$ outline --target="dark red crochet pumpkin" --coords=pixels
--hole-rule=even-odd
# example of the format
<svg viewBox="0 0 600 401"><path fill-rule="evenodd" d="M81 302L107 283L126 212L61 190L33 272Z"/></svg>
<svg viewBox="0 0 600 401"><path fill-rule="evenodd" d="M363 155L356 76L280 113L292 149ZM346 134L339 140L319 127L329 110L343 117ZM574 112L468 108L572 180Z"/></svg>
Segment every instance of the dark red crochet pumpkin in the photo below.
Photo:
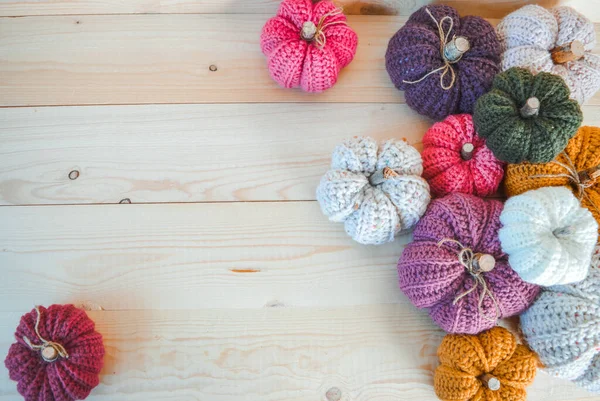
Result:
<svg viewBox="0 0 600 401"><path fill-rule="evenodd" d="M84 312L72 305L53 305L48 308L38 307L23 316L15 333L17 342L11 345L5 363L11 379L17 382L17 389L26 401L62 401L83 400L90 394L91 390L99 384L99 373L103 365L103 359L105 352L101 335L95 331L95 324Z"/></svg>

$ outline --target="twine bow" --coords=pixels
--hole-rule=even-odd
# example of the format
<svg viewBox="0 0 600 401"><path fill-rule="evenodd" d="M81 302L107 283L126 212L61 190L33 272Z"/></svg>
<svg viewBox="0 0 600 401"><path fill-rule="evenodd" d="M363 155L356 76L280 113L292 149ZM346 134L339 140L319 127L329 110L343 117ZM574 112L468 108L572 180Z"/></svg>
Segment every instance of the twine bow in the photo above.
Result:
<svg viewBox="0 0 600 401"><path fill-rule="evenodd" d="M562 154L567 162L567 164L562 163L557 160L556 159L550 162L559 166L566 170L568 173L548 174L541 174L529 176L532 178L558 178L563 177L569 179L571 183L577 186L578 194L577 196L580 202L585 199L589 202L596 211L600 214L600 210L596 204L592 200L585 190L595 185L595 177L589 177L585 171L580 174L577 170L572 160L564 150L561 154ZM587 176L585 179L581 179L584 172Z"/></svg>
<svg viewBox="0 0 600 401"><path fill-rule="evenodd" d="M421 82L431 75L439 71L443 71L440 77L440 84L443 90L448 90L452 88L456 80L456 75L452 65L457 62L462 58L462 55L455 60L449 60L444 52L451 32L453 28L453 19L449 16L445 16L438 22L428 8L425 10L432 19L437 27L440 40L440 49L441 55L444 61L444 65L431 71L416 81L411 81L403 80L403 83L410 84L415 84ZM449 85L445 85L444 81L446 76L450 71L451 77L451 81ZM446 33L444 31L443 25L447 19L451 23ZM457 36L453 35L453 40Z"/></svg>
<svg viewBox="0 0 600 401"><path fill-rule="evenodd" d="M47 348L50 347L57 351L58 355L68 360L69 356L66 350L61 344L47 340L42 337L39 332L39 326L41 317L41 313L38 306L34 306L37 313L37 317L35 325L35 332L39 340L43 344L33 344L27 336L23 336L23 341L33 350L37 350L42 351Z"/></svg>
<svg viewBox="0 0 600 401"><path fill-rule="evenodd" d="M312 21L306 21L303 26L301 33L301 37L305 40L314 42L317 48L322 50L326 44L327 39L324 30L330 26L339 25L347 25L346 20L338 20L325 23L325 20L329 17L334 17L343 14L343 8L335 8L335 9L322 16L316 26Z"/></svg>
<svg viewBox="0 0 600 401"><path fill-rule="evenodd" d="M471 249L463 246L459 241L449 238L445 238L436 243L439 248L447 242L453 243L459 246L461 249L458 253L458 260L465 268L474 279L474 285L469 289L456 297L453 302L454 305L467 295L476 290L479 285L482 289L479 298L478 305L478 309L482 317L489 321L495 322L500 316L500 307L494 295L489 288L485 279L482 275L483 271L477 268L475 261L479 254L477 254ZM494 317L490 318L483 309L483 303L486 296L488 296L492 301L494 305Z"/></svg>

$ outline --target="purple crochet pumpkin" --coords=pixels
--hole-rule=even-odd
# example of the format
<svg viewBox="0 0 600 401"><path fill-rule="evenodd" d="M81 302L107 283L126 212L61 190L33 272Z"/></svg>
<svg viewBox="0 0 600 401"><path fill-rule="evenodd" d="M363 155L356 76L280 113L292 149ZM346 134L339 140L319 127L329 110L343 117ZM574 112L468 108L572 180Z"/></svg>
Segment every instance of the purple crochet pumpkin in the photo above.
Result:
<svg viewBox="0 0 600 401"><path fill-rule="evenodd" d="M526 309L534 300L539 291L539 287L525 282L509 267L507 255L502 252L497 232L501 226L499 218L503 206L500 201L483 199L467 194L454 193L431 202L426 213L416 226L413 235L414 241L405 248L398 264L399 283L402 290L417 308L430 308L429 312L432 318L441 328L450 333L476 334L495 326L498 319L518 314Z"/></svg>
<svg viewBox="0 0 600 401"><path fill-rule="evenodd" d="M493 78L500 70L500 62L501 48L494 28L484 18L473 16L460 17L454 8L442 5L428 5L412 14L407 22L390 40L386 55L386 67L392 81L397 88L404 91L407 104L421 114L440 120L451 114L467 113L472 114L475 100L490 89Z"/></svg>

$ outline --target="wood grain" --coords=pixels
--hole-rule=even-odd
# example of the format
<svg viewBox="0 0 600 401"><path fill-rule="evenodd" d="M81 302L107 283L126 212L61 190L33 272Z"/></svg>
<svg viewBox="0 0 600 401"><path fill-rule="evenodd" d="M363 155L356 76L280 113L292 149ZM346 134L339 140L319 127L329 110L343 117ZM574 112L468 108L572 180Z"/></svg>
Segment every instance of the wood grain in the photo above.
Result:
<svg viewBox="0 0 600 401"><path fill-rule="evenodd" d="M237 14L274 14L281 0L256 0L252 1L234 0L130 0L126 1L112 0L87 0L83 1L63 0L0 0L0 16L54 15L77 14L133 14L156 13L196 13ZM586 16L600 22L599 0L537 0L445 0L441 3L455 7L463 15L478 15L489 18L499 18L524 5L533 3L548 7L559 5L566 5L587 11ZM391 15L409 15L424 5L432 2L428 0L335 0L336 4L343 7L346 14Z"/></svg>
<svg viewBox="0 0 600 401"><path fill-rule="evenodd" d="M87 301L109 310L138 309L258 308L265 306L298 307L324 307L406 302L397 287L396 262L409 236L404 236L385 246L359 246L346 235L342 224L329 222L322 214L316 202L282 202L276 203L254 203L9 207L0 207L0 264L3 274L0 284L0 311L28 309L33 303L83 303Z"/></svg>
<svg viewBox="0 0 600 401"><path fill-rule="evenodd" d="M353 136L366 135L382 141L391 138L404 138L421 150L421 138L433 122L411 111L405 104L322 104L236 104L108 106L70 107L14 108L0 109L0 205L114 203L122 201L135 203L245 201L314 200L316 185L329 166L331 153L336 145ZM600 106L584 106L585 125L600 126ZM76 180L68 178L71 171L79 174Z"/></svg>
<svg viewBox="0 0 600 401"><path fill-rule="evenodd" d="M360 43L356 58L342 73L336 86L318 95L280 88L269 76L265 59L260 51L258 40L265 17L258 15L107 15L103 16L69 16L12 18L2 20L0 26L0 106L104 104L283 102L325 102L404 103L403 94L394 88L385 69L384 57L389 39L405 21L406 17L372 16L350 16L349 23L358 32ZM600 93L588 103L600 105ZM216 71L210 71L211 64L217 67Z"/></svg>
<svg viewBox="0 0 600 401"><path fill-rule="evenodd" d="M379 305L348 308L299 309L273 308L246 310L104 311L90 313L104 339L107 352L100 384L91 395L90 400L133 401L151 400L282 401L326 400L325 393L332 388L339 388L345 400L372 401L406 399L433 400L432 374L437 362L435 352L443 334L431 325L426 316L415 314L407 305ZM0 348L7 349L11 332L19 321L16 314L0 313ZM0 375L0 401L14 401L16 391L6 375ZM556 394L567 394L557 386Z"/></svg>
<svg viewBox="0 0 600 401"><path fill-rule="evenodd" d="M210 400L221 401L281 401L328 400L326 394L332 389L339 389L343 401L434 400L432 377L437 363L436 350L444 333L434 327L425 314L415 313L409 305L391 304L342 308L285 308L148 311L94 311L89 313L103 337L107 351L100 384L88 399L94 401ZM529 391L528 401L595 400L595 396L566 382L539 373ZM7 349L19 318L17 313L0 312L0 348ZM16 400L15 384L9 381L7 375L0 375L0 401Z"/></svg>
<svg viewBox="0 0 600 401"><path fill-rule="evenodd" d="M332 104L325 107L317 104L222 104L218 105L171 105L10 108L0 109L0 204L50 204L115 203L128 198L132 203L151 202L183 202L281 200L314 200L316 187L320 178L329 167L331 152L337 144L352 136L367 135L381 140L404 137L419 147L422 136L431 123L402 104ZM80 173L74 181L68 177L73 170Z"/></svg>

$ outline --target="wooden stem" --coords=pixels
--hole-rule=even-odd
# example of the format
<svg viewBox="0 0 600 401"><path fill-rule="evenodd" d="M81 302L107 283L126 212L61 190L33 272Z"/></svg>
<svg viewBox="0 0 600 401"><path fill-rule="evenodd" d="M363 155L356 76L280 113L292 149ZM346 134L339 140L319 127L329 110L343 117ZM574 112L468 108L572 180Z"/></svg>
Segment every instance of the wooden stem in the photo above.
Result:
<svg viewBox="0 0 600 401"><path fill-rule="evenodd" d="M495 265L495 258L491 255L487 254L477 253L473 261L473 267L477 270L483 272L488 272L494 269Z"/></svg>
<svg viewBox="0 0 600 401"><path fill-rule="evenodd" d="M450 62L455 62L459 60L465 52L467 52L470 48L470 44L467 38L460 36L454 38L445 45L444 50L444 57Z"/></svg>
<svg viewBox="0 0 600 401"><path fill-rule="evenodd" d="M538 115L540 107L540 103L537 97L530 97L523 106L520 110L520 112L521 116L526 118Z"/></svg>
<svg viewBox="0 0 600 401"><path fill-rule="evenodd" d="M480 379L487 388L493 391L498 391L500 388L500 383L499 379L498 379L492 375L486 373L480 377Z"/></svg>
<svg viewBox="0 0 600 401"><path fill-rule="evenodd" d="M594 181L599 177L600 177L600 165L598 166L592 167L578 173L580 181L584 184L587 184Z"/></svg>
<svg viewBox="0 0 600 401"><path fill-rule="evenodd" d="M49 345L44 347L41 351L42 358L47 362L52 362L58 359L59 354L57 350L51 345Z"/></svg>
<svg viewBox="0 0 600 401"><path fill-rule="evenodd" d="M465 161L471 160L473 156L474 149L474 145L471 143L464 143L461 149L461 158Z"/></svg>
<svg viewBox="0 0 600 401"><path fill-rule="evenodd" d="M551 51L552 58L554 62L558 64L562 64L573 61L576 61L580 59L584 56L585 52L584 46L582 42L576 40L564 45L558 46Z"/></svg>
<svg viewBox="0 0 600 401"><path fill-rule="evenodd" d="M561 227L556 229L553 231L553 235L558 238L559 238L572 235L574 231L574 227L572 226L564 226L566 227Z"/></svg>
<svg viewBox="0 0 600 401"><path fill-rule="evenodd" d="M384 169L376 171L369 179L370 183L374 186L382 184L387 179L399 176L397 172L392 169L388 167L385 167Z"/></svg>
<svg viewBox="0 0 600 401"><path fill-rule="evenodd" d="M301 34L301 38L306 41L312 41L316 35L317 31L317 28L313 21L305 21L302 27Z"/></svg>

